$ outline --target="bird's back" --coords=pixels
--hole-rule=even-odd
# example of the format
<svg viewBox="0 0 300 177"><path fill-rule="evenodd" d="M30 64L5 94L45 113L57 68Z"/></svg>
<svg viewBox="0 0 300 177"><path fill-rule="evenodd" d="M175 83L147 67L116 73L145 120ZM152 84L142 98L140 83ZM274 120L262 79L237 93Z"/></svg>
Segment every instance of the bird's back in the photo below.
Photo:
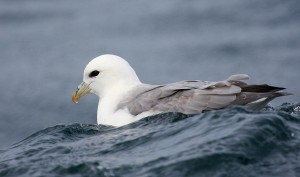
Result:
<svg viewBox="0 0 300 177"><path fill-rule="evenodd" d="M196 114L204 111L224 108L233 105L245 105L256 101L263 98L269 99L268 101L276 97L287 95L287 93L277 92L285 88L276 87L265 85L249 85L241 81L249 77L246 75L234 75L223 81L212 82L196 80L188 81L184 81L163 85L153 85L141 84L134 89L122 100L118 106L118 108L128 108L130 114L138 115L144 112L181 112L187 114Z"/></svg>

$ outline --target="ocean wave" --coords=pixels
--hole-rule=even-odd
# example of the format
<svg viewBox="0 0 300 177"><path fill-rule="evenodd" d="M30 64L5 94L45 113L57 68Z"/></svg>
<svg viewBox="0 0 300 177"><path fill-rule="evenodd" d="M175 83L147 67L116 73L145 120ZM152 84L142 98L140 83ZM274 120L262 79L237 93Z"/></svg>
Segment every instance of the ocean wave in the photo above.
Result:
<svg viewBox="0 0 300 177"><path fill-rule="evenodd" d="M69 125L59 125L42 130L15 144L10 147L0 151L0 176L300 176L300 165L298 165L300 154L300 143L299 138L300 128L299 103L291 104L287 103L275 108L269 107L262 111L256 112L248 110L244 107L234 107L222 110L212 111L193 116L177 113L166 113L148 117L134 123L118 128L100 125L89 125L76 123Z"/></svg>

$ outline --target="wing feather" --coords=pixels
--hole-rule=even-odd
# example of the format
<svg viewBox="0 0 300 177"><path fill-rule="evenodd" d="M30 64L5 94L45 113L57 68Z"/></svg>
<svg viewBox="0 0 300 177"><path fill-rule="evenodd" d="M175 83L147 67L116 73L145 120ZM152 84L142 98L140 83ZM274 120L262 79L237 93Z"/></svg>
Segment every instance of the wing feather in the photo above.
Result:
<svg viewBox="0 0 300 177"><path fill-rule="evenodd" d="M184 81L163 85L149 85L143 84L136 87L129 93L123 99L118 106L117 109L127 108L130 113L134 115L138 115L144 112L150 111L157 112L181 112L187 114L196 114L207 110L220 109L234 104L241 105L245 105L262 98L270 98L270 100L276 97L288 95L288 93L276 92L284 88L275 87L266 85L250 85L240 80L245 80L249 78L247 75L241 74L239 75L233 75L224 81L212 82L196 80L190 81Z"/></svg>
<svg viewBox="0 0 300 177"><path fill-rule="evenodd" d="M224 81L212 82L196 80L192 81L183 81L170 84L162 85L141 85L136 88L123 99L119 104L117 109L120 109L126 107L132 115L136 115L148 111L173 112L182 112L188 114L195 114L204 111L204 110L219 109L227 106L236 99L236 95L241 92L241 87L238 85L245 85L245 83L239 80L247 79L246 75L235 75L230 77Z"/></svg>

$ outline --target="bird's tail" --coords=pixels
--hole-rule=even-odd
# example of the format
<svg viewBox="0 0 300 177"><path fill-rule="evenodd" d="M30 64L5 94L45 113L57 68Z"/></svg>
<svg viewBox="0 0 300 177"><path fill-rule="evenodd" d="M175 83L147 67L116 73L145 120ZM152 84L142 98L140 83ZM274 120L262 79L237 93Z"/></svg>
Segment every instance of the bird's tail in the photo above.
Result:
<svg viewBox="0 0 300 177"><path fill-rule="evenodd" d="M280 92L280 91L285 89L286 88L271 86L265 84L263 85L246 85L240 86L242 90L241 89L241 93L237 96L236 103L247 105L250 109L255 110L259 110L263 108L271 101L275 98L278 97L292 95L291 93L285 92Z"/></svg>
<svg viewBox="0 0 300 177"><path fill-rule="evenodd" d="M278 97L292 95L291 93L285 92L272 92L274 93L269 93L269 96L267 97L262 98L253 102L248 103L247 106L251 109L257 111L263 109L269 102Z"/></svg>

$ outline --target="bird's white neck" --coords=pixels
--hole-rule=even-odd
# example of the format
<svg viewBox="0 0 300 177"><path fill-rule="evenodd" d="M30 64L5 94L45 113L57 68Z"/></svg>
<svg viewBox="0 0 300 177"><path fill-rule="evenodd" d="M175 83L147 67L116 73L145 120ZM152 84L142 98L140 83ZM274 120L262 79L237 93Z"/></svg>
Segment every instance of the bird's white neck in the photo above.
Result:
<svg viewBox="0 0 300 177"><path fill-rule="evenodd" d="M139 81L132 81L130 82L120 82L111 87L101 98L99 97L98 111L97 116L97 123L100 124L116 126L120 126L133 122L134 117L129 114L123 114L128 110L116 110L117 106L124 96L127 93L132 89L142 83Z"/></svg>

